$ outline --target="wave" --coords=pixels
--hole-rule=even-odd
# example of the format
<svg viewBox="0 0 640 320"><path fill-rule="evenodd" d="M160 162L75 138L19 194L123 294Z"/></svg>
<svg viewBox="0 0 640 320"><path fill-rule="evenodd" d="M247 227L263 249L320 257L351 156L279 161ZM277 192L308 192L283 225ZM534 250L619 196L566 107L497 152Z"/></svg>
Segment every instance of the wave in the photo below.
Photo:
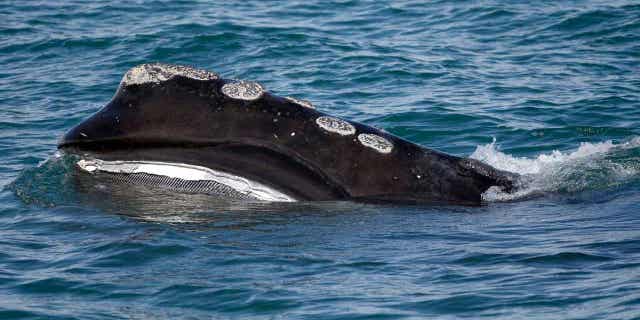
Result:
<svg viewBox="0 0 640 320"><path fill-rule="evenodd" d="M469 157L486 163L498 169L519 174L521 178L518 183L518 191L511 193L507 193L496 187L492 187L483 194L483 199L488 202L516 200L549 193L575 193L584 191L605 189L628 183L638 179L640 172L640 136L621 143L615 143L610 140L604 142L594 143L583 142L576 150L567 152L555 150L549 153L544 153L532 158L513 156L500 151L496 144L496 140L489 144L477 146L475 151Z"/></svg>

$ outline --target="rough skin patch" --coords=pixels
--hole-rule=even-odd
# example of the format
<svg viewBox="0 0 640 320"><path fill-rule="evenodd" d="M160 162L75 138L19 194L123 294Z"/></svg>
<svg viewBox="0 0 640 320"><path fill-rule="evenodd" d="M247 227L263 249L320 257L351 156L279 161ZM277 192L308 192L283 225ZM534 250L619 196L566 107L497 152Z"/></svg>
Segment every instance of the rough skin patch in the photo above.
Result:
<svg viewBox="0 0 640 320"><path fill-rule="evenodd" d="M373 149L381 153L388 154L393 150L393 144L386 139L380 136L373 134L358 134L358 139L362 145Z"/></svg>
<svg viewBox="0 0 640 320"><path fill-rule="evenodd" d="M322 116L316 119L316 124L323 129L329 132L336 133L340 135L345 136L355 134L356 131L355 127L346 121L337 118L326 116Z"/></svg>
<svg viewBox="0 0 640 320"><path fill-rule="evenodd" d="M218 74L204 70L196 69L184 66L155 63L153 64L143 64L130 69L124 76L120 84L127 86L130 85L138 85L146 83L158 83L169 80L175 76L181 76L202 81L218 79Z"/></svg>
<svg viewBox="0 0 640 320"><path fill-rule="evenodd" d="M292 102L304 107L312 109L316 109L315 108L311 102L306 100L301 100L291 97L285 97L285 99Z"/></svg>
<svg viewBox="0 0 640 320"><path fill-rule="evenodd" d="M249 101L255 100L259 98L263 95L264 91L263 87L259 84L255 82L249 81L241 80L227 83L223 86L221 90L223 94L230 98L242 100Z"/></svg>

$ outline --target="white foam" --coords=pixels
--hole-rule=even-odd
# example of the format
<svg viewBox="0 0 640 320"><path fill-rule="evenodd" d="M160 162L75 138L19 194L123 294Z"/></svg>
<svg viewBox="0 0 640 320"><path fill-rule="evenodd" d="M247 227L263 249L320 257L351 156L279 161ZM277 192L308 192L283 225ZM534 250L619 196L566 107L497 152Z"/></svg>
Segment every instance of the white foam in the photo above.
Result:
<svg viewBox="0 0 640 320"><path fill-rule="evenodd" d="M557 150L539 155L533 158L517 157L504 153L498 150L495 139L492 143L478 146L469 158L477 159L498 169L513 172L522 175L521 185L516 192L508 194L496 187L492 187L483 194L483 199L487 201L507 201L547 192L577 192L586 190L613 186L638 175L640 172L638 168L638 159L631 159L632 161L619 162L612 160L611 156L626 150L640 147L640 136L625 143L615 144L611 141L596 143L583 142L575 151L563 152Z"/></svg>

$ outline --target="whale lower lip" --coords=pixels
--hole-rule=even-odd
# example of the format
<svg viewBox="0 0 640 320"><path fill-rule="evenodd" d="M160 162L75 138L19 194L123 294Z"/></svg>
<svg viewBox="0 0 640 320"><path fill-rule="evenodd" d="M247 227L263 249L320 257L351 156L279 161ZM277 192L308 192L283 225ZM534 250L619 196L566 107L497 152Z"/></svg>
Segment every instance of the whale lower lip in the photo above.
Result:
<svg viewBox="0 0 640 320"><path fill-rule="evenodd" d="M79 169L90 174L106 174L113 175L116 180L123 183L149 184L185 192L214 194L226 197L264 201L283 202L292 202L297 201L293 197L255 181L228 173L200 166L181 163L173 163L153 161L108 161L97 159L81 159L76 164Z"/></svg>

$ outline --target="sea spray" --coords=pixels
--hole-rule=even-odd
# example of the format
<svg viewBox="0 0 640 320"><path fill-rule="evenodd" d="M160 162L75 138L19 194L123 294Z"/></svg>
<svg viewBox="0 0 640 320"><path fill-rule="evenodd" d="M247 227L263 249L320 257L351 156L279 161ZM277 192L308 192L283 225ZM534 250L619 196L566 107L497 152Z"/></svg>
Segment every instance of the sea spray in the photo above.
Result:
<svg viewBox="0 0 640 320"><path fill-rule="evenodd" d="M547 193L571 193L612 187L638 179L640 159L640 136L626 142L617 144L610 140L603 142L595 143L583 142L575 151L567 152L556 150L546 154L541 154L534 158L518 157L499 151L495 138L492 143L478 146L470 157L491 165L499 169L521 174L518 191L511 193L507 193L496 187L492 187L483 194L483 199L488 202L497 201L506 201L527 198Z"/></svg>

